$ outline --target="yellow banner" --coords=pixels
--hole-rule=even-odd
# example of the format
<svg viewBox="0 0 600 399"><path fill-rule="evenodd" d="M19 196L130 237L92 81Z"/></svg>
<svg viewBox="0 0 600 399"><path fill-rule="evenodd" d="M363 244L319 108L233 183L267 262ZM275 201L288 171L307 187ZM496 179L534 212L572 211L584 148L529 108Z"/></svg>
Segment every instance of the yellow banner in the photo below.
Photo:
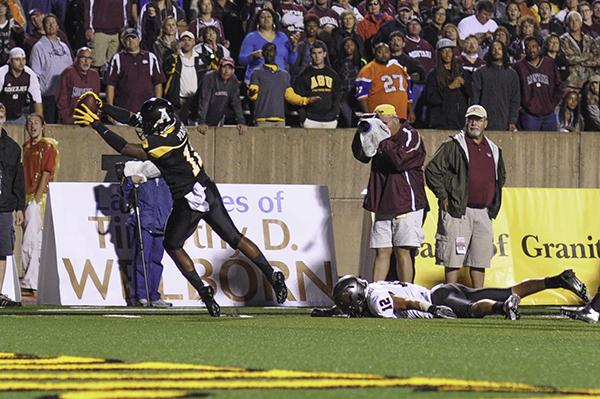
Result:
<svg viewBox="0 0 600 399"><path fill-rule="evenodd" d="M487 270L485 283L486 287L507 287L528 278L540 278L560 273L564 269L574 269L581 280L585 282L591 295L595 294L600 283L600 221L595 214L600 203L600 189L504 188L501 211L494 222L494 244L497 252L492 261L491 268ZM426 240L420 249L416 264L416 283L430 287L444 280L443 267L434 264L435 234L437 223L437 201L429 190L427 193L431 209L424 226ZM574 294L562 289L542 291L523 300L523 304L575 304L580 302ZM463 277L465 282L470 281L465 268Z"/></svg>

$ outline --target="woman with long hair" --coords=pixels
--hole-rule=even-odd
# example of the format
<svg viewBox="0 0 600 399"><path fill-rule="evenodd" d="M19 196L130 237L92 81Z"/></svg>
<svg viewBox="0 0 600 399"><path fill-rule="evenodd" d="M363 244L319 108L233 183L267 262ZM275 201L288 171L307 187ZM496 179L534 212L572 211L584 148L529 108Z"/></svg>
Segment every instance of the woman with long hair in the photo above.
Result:
<svg viewBox="0 0 600 399"><path fill-rule="evenodd" d="M162 25L161 32L158 38L154 43L153 48L153 52L157 57L161 66L163 65L163 61L169 57L172 54L177 51L178 40L177 39L177 20L173 17L168 17L163 20Z"/></svg>
<svg viewBox="0 0 600 399"><path fill-rule="evenodd" d="M186 20L185 13L182 8L177 5L175 1L171 0L151 0L141 8L139 17L137 30L141 36L141 46L143 49L151 51L154 43L157 39L160 33L162 21L168 17L174 17L177 21Z"/></svg>
<svg viewBox="0 0 600 399"><path fill-rule="evenodd" d="M354 112L360 109L355 94L356 78L361 68L366 64L366 60L362 58L359 49L359 45L354 37L348 36L342 40L342 53L340 53L338 59L335 61L334 68L338 73L342 81L339 123L338 127L349 128L355 126L355 119Z"/></svg>
<svg viewBox="0 0 600 399"><path fill-rule="evenodd" d="M464 119L470 95L469 79L465 77L464 72L454 57L454 50L455 44L448 39L440 39L437 44L436 65L427 78L425 92L428 115L429 127L436 129L461 129L464 125Z"/></svg>
<svg viewBox="0 0 600 399"><path fill-rule="evenodd" d="M579 91L571 90L564 96L562 101L558 108L558 125L560 132L564 132L564 133L581 131L584 126L584 121L580 109L580 96Z"/></svg>

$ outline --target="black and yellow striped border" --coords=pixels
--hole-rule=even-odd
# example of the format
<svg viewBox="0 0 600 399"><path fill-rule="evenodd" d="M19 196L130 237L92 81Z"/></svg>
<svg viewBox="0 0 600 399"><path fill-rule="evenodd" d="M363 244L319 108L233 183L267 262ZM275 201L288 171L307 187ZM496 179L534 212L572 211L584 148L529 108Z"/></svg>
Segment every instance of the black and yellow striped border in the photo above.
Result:
<svg viewBox="0 0 600 399"><path fill-rule="evenodd" d="M133 399L188 398L204 396L193 392L212 390L250 389L327 389L350 388L406 388L442 391L525 393L556 396L562 399L592 397L600 398L600 389L561 388L520 383L426 377L398 377L356 373L311 372L288 370L263 370L168 362L150 362L128 363L112 360L71 356L41 357L0 352L0 393L22 391L40 392L40 397L46 398L53 397L61 399ZM47 395L58 392L55 397Z"/></svg>

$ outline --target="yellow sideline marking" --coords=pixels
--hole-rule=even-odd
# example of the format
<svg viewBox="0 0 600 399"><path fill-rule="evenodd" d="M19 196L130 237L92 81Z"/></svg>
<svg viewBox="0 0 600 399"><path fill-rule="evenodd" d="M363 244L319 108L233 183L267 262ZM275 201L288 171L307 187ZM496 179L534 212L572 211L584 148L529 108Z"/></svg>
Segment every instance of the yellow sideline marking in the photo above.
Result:
<svg viewBox="0 0 600 399"><path fill-rule="evenodd" d="M46 392L51 391L58 392L58 399L136 399L147 398L154 399L192 397L191 392L198 391L232 389L324 389L347 388L402 388L425 389L438 391L483 392L546 394L563 399L590 397L600 398L600 389L561 388L520 383L442 378L414 377L391 377L372 374L356 373L313 372L289 370L253 370L235 367L225 367L165 362L144 362L128 364L104 359L68 356L40 357L10 353L0 353L0 392L23 391L40 391L40 397L47 397Z"/></svg>

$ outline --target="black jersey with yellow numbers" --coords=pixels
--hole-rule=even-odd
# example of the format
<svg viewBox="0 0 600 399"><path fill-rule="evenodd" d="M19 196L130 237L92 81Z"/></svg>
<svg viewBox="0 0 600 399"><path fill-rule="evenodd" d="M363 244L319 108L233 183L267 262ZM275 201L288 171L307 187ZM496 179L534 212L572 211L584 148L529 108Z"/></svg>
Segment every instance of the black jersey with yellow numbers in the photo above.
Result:
<svg viewBox="0 0 600 399"><path fill-rule="evenodd" d="M142 147L148 155L150 160L157 166L170 189L174 199L178 199L183 197L191 191L196 182L204 183L209 179L204 170L203 166L203 162L199 154L195 152L190 143L186 127L181 122L177 121L173 126L165 129L163 133L148 136L142 143Z"/></svg>

